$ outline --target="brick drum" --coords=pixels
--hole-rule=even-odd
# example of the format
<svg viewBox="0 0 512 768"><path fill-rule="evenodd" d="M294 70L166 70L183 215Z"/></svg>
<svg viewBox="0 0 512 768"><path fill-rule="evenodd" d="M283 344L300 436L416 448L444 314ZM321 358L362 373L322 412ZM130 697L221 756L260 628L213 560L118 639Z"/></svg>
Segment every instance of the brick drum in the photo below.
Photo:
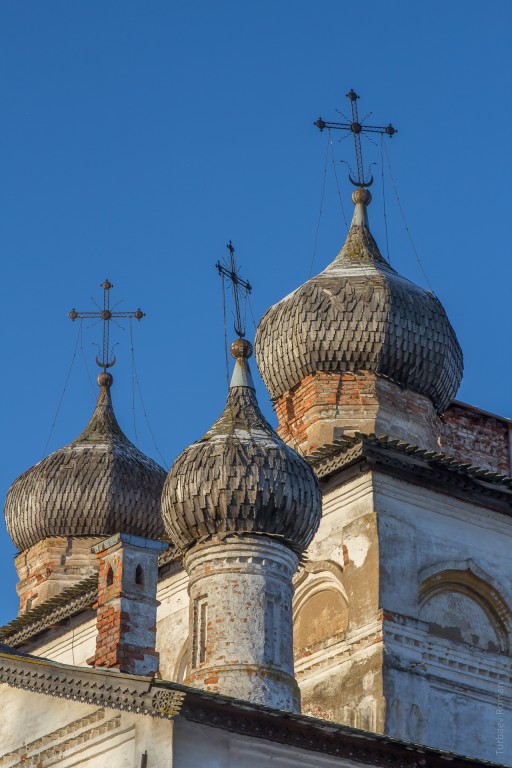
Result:
<svg viewBox="0 0 512 768"><path fill-rule="evenodd" d="M429 398L405 388L372 372L344 373L317 372L309 375L296 387L288 391L275 402L275 409L279 423L278 434L283 440L302 453L309 453L343 435L359 432L381 436L385 434L424 448L435 449L440 428L440 421Z"/></svg>
<svg viewBox="0 0 512 768"><path fill-rule="evenodd" d="M99 563L90 548L103 537L92 537L56 536L46 538L23 551L16 557L15 565L19 581L16 588L20 599L20 615L60 594L67 589L97 572Z"/></svg>

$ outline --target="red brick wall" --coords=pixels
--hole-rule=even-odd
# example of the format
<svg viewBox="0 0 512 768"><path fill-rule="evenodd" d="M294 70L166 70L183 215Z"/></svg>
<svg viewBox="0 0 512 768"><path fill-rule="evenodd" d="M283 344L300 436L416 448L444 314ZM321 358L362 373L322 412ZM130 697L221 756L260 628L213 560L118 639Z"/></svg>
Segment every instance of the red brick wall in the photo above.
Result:
<svg viewBox="0 0 512 768"><path fill-rule="evenodd" d="M306 377L298 386L284 394L274 405L279 423L278 432L282 439L304 452L311 453L323 443L330 442L344 431L383 434L391 435L425 448L435 448L440 427L438 418L431 402L427 397L403 388L391 381L370 372L346 373L328 373L319 371ZM325 425L320 429L313 428L321 424Z"/></svg>
<svg viewBox="0 0 512 768"><path fill-rule="evenodd" d="M156 639L156 593L159 550L149 550L139 549L124 542L122 534L112 538L112 546L100 550L97 556L99 560L97 615L97 632L95 656L87 662L97 667L115 668L128 674L151 675L157 672L159 654L155 651ZM140 565L148 578L138 585L134 578L136 562Z"/></svg>
<svg viewBox="0 0 512 768"><path fill-rule="evenodd" d="M300 444L307 440L308 428L322 417L330 413L335 416L340 404L351 405L357 408L372 406L376 408L378 404L375 393L375 377L347 373L343 374L319 372L307 376L298 386L284 394L274 405L279 424L278 433L282 439L286 440L290 438ZM314 450L316 446L312 446L309 450Z"/></svg>
<svg viewBox="0 0 512 768"><path fill-rule="evenodd" d="M483 412L461 403L453 403L441 417L442 427L440 442L441 450L447 454L481 467L493 470L507 475L511 474L510 440L509 436L510 424L507 420Z"/></svg>
<svg viewBox="0 0 512 768"><path fill-rule="evenodd" d="M98 537L84 537L57 536L44 539L18 555L15 561L18 578L17 590L20 600L20 615L43 603L96 572L98 566L96 558L91 553L91 547L98 541Z"/></svg>

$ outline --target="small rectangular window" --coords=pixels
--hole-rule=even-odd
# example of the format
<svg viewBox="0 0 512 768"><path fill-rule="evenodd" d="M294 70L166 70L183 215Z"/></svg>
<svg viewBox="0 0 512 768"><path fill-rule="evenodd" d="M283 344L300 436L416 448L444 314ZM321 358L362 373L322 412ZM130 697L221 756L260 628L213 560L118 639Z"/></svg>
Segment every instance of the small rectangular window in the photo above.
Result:
<svg viewBox="0 0 512 768"><path fill-rule="evenodd" d="M192 660L193 668L206 661L207 627L207 623L208 605L206 597L199 597L194 604L193 649Z"/></svg>
<svg viewBox="0 0 512 768"><path fill-rule="evenodd" d="M279 664L281 660L280 643L280 631L279 633L281 603L280 596L276 594L267 594L265 604L265 642L264 655L266 663Z"/></svg>

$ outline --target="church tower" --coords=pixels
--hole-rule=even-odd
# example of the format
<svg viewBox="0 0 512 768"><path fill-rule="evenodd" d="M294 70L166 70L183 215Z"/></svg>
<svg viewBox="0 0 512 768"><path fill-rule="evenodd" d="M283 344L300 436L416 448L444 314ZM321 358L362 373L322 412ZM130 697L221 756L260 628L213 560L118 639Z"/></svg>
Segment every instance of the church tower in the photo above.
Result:
<svg viewBox="0 0 512 768"><path fill-rule="evenodd" d="M471 408L462 404L451 406L463 375L462 351L444 309L436 297L398 274L383 258L371 232L368 217L371 178L364 174L359 136L366 130L357 117L357 95L351 90L352 123L317 122L318 128L343 128L354 135L358 173L353 194L354 215L344 246L331 264L268 310L258 326L255 345L258 366L275 404L281 438L306 454L320 481L323 499L322 521L295 581L294 618L295 667L305 713L438 748L495 759L496 702L506 702L505 728L512 728L512 681L510 675L512 582L509 576L509 552L512 539L512 487L497 465L502 443L490 414L479 416L485 428L467 433ZM373 129L392 136L393 127Z"/></svg>
<svg viewBox="0 0 512 768"><path fill-rule="evenodd" d="M161 494L166 472L153 460L145 455L126 437L116 419L111 396L113 377L107 370L115 363L115 358L109 359L109 323L113 317L131 317L141 319L143 312L114 312L110 311L109 294L113 286L107 279L102 285L104 292L104 308L97 313L80 313L73 309L68 315L73 320L82 317L97 317L103 321L103 346L102 359L96 361L103 370L98 376L99 394L92 417L83 432L68 445L54 452L18 477L8 491L4 511L7 530L19 553L16 559L16 567L19 579L17 589L20 599L20 615L46 602L90 576L97 574L98 560L91 548L107 537L120 532L146 538L160 538L164 532L161 514Z"/></svg>
<svg viewBox="0 0 512 768"><path fill-rule="evenodd" d="M439 414L445 410L457 392L462 376L462 352L442 305L436 297L398 274L382 256L370 231L367 209L371 201L371 192L359 187L352 195L355 211L345 244L333 262L322 272L266 312L259 325L256 340L256 352L259 369L274 401L282 438L308 453L344 435L357 432L383 434L431 449L436 447L440 429Z"/></svg>
<svg viewBox="0 0 512 768"><path fill-rule="evenodd" d="M299 690L294 675L292 625L293 578L302 555L318 528L321 509L320 491L314 473L303 459L279 439L260 411L248 362L253 346L241 337L231 345L231 352L236 361L225 410L201 440L187 448L175 461L168 475L162 497L162 509L167 534L175 545L185 552L184 565L189 577L191 658L186 684L284 710L300 712Z"/></svg>

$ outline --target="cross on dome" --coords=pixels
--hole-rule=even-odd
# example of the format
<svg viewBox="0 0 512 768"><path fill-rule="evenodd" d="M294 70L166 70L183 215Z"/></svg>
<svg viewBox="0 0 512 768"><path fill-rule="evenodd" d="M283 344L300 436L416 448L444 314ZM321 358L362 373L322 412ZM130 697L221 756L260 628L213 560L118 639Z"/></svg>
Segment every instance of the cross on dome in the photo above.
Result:
<svg viewBox="0 0 512 768"><path fill-rule="evenodd" d="M229 253L229 258L223 265L219 260L216 264L219 275L226 278L230 281L235 305L235 323L234 327L235 331L240 338L245 337L245 320L241 317L240 299L248 297L252 290L252 287L249 282L240 277L240 270L234 258L235 249L230 240L227 246Z"/></svg>
<svg viewBox="0 0 512 768"><path fill-rule="evenodd" d="M103 326L102 353L101 360L96 356L96 364L105 371L116 363L116 357L109 358L110 353L109 348L110 322L118 318L135 318L140 321L146 314L139 308L135 311L131 311L117 312L112 310L110 306L110 290L115 286L107 279L99 286L103 288L103 310L98 305L98 311L94 312L89 312L77 311L74 307L68 314L71 320L90 318L95 318L102 321Z"/></svg>
<svg viewBox="0 0 512 768"><path fill-rule="evenodd" d="M352 121L347 123L331 122L325 121L320 117L314 124L322 131L326 128L347 131L351 131L354 137L354 141L357 169L357 179L353 179L349 173L349 179L354 186L361 187L369 187L373 182L373 177L371 174L366 179L364 169L361 142L361 133L378 133L382 135L387 135L391 138L397 131L390 122L387 126L370 126L366 125L359 119L357 103L359 97L352 88L346 95L350 101Z"/></svg>

